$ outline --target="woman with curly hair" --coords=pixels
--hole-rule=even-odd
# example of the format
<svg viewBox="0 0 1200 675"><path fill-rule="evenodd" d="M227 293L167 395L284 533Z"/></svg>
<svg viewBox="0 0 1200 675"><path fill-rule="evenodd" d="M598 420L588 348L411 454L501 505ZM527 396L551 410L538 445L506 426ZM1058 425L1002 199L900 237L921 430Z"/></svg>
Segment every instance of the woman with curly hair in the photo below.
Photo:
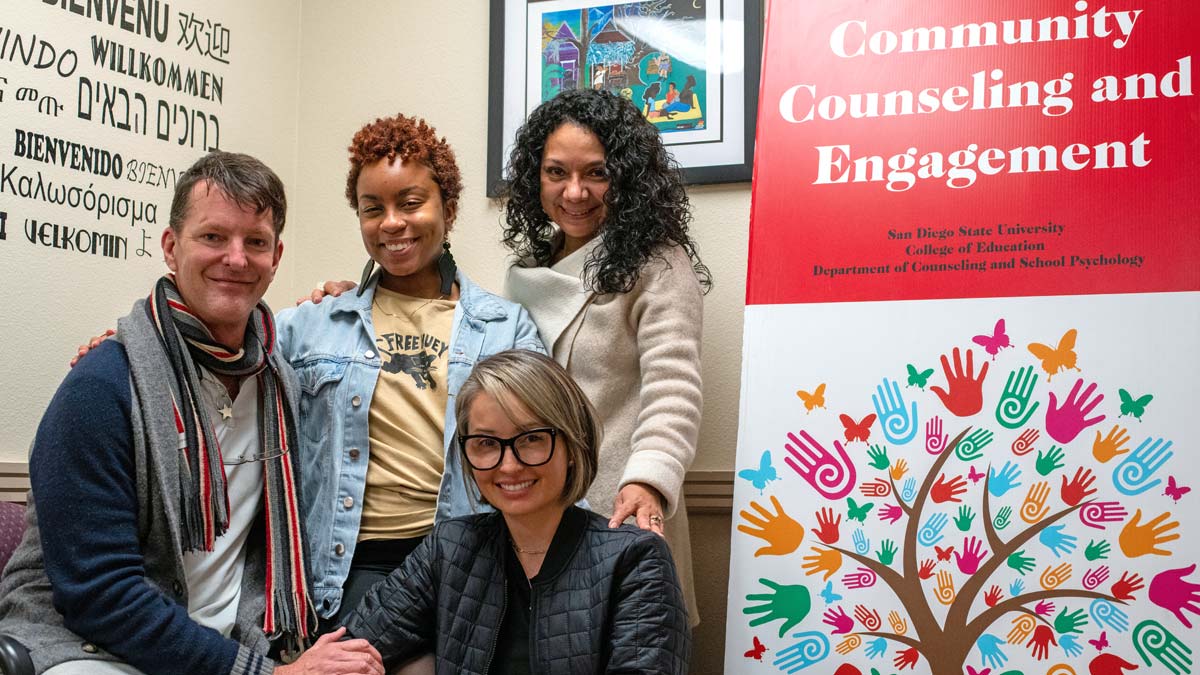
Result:
<svg viewBox="0 0 1200 675"><path fill-rule="evenodd" d="M554 359L565 367L596 406L605 430L597 478L587 495L590 505L610 518L612 528L632 516L639 527L665 535L673 551L693 622L697 621L692 583L688 526L680 488L694 458L701 415L700 352L703 292L712 286L708 269L701 263L687 226L692 215L681 179L656 130L628 100L603 92L580 90L563 93L534 110L519 131L510 157L503 241L517 259L508 273L506 295L527 307Z"/></svg>
<svg viewBox="0 0 1200 675"><path fill-rule="evenodd" d="M316 609L327 622L348 615L370 587L400 565L437 521L474 512L476 501L465 480L461 453L456 450L454 398L477 360L511 348L545 351L526 310L475 285L453 262L448 238L455 220L462 184L455 154L425 121L399 115L365 125L352 139L345 196L357 215L362 240L370 258L358 291L284 311L278 317L278 344L301 381L300 419L302 488Z"/></svg>

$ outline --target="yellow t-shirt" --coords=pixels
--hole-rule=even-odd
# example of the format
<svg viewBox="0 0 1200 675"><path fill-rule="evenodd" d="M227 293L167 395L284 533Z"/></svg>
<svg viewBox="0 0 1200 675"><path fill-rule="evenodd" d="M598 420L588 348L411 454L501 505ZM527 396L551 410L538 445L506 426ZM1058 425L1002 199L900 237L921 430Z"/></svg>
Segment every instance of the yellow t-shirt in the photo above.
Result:
<svg viewBox="0 0 1200 675"><path fill-rule="evenodd" d="M369 460L358 540L398 539L425 536L432 528L444 462L443 435L447 401L446 390L449 340L456 301L410 297L377 287L372 310L377 350L383 362L369 412Z"/></svg>

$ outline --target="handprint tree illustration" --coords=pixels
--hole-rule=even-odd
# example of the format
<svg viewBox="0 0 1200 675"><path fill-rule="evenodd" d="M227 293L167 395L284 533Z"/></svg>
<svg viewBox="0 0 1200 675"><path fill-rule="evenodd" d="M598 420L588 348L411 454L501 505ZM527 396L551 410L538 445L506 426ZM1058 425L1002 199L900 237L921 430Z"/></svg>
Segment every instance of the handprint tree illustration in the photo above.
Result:
<svg viewBox="0 0 1200 675"><path fill-rule="evenodd" d="M979 421L989 361L975 369L974 353L956 348L940 359L946 382L929 388L951 418L969 418L950 440L939 413L926 420L924 444L914 443L919 425L917 402L906 402L898 385L885 378L871 398L885 443L868 444L869 431L843 413L844 439L824 445L806 430L786 434L784 463L824 501L808 531L770 494L771 509L753 500L737 530L766 542L754 556L800 555L805 584L760 578L763 592L747 594L743 611L752 627L778 622L778 636L793 642L774 649L773 665L788 673L857 653L874 662L933 675L998 674L1020 652L1025 662L1046 663L1048 675L1074 673L1071 662L1092 675L1118 675L1142 663L1163 666L1174 675L1192 673L1191 649L1167 626L1151 617L1130 624L1139 615L1163 616L1166 609L1184 628L1191 628L1189 613L1200 614L1200 585L1187 580L1196 568L1144 564L1145 560L1169 560L1171 543L1181 537L1169 511L1152 513L1127 507L1126 498L1141 497L1164 482L1161 470L1172 457L1171 442L1149 437L1131 452L1129 432L1119 426L1096 432L1088 453L1084 432L1106 419L1098 386L1079 377L1065 398L1050 390L1044 400L1034 395L1041 381L1032 364L1012 369L995 406L995 424L1016 435L1007 451ZM1049 378L1076 365L1074 329L1054 349L1035 343L1029 347ZM821 629L791 632L803 622L816 620L816 597L807 585L812 577L821 585ZM866 531L871 512L887 535L874 548ZM1118 459L1112 472L1112 496L1098 480L1100 466ZM895 598L885 626L880 610L886 602L881 585ZM933 460L921 478L909 474L909 467ZM840 675L863 672L844 661L836 671ZM868 446L865 453L851 452L852 440ZM951 521L962 538L947 533ZM858 523L850 537L842 530Z"/></svg>

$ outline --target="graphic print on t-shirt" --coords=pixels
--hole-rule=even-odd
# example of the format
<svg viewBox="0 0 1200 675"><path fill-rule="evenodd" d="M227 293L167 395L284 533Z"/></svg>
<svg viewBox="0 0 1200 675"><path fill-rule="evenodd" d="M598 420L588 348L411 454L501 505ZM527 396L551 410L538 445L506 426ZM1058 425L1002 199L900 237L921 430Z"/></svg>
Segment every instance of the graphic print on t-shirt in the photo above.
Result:
<svg viewBox="0 0 1200 675"><path fill-rule="evenodd" d="M411 334L387 333L378 336L376 342L381 355L385 357L381 368L387 373L405 373L411 377L417 389L437 390L437 384L431 372L439 369L435 363L443 356L448 346L443 340L428 334Z"/></svg>

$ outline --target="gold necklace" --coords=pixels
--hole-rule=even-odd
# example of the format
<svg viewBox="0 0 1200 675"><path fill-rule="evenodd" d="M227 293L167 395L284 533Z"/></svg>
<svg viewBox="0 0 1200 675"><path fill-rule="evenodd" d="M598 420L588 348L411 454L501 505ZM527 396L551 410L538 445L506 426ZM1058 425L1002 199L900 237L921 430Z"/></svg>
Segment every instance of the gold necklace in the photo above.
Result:
<svg viewBox="0 0 1200 675"><path fill-rule="evenodd" d="M513 549L520 554L537 555L545 554L548 549L525 549L518 546L515 541L510 539L510 543Z"/></svg>

